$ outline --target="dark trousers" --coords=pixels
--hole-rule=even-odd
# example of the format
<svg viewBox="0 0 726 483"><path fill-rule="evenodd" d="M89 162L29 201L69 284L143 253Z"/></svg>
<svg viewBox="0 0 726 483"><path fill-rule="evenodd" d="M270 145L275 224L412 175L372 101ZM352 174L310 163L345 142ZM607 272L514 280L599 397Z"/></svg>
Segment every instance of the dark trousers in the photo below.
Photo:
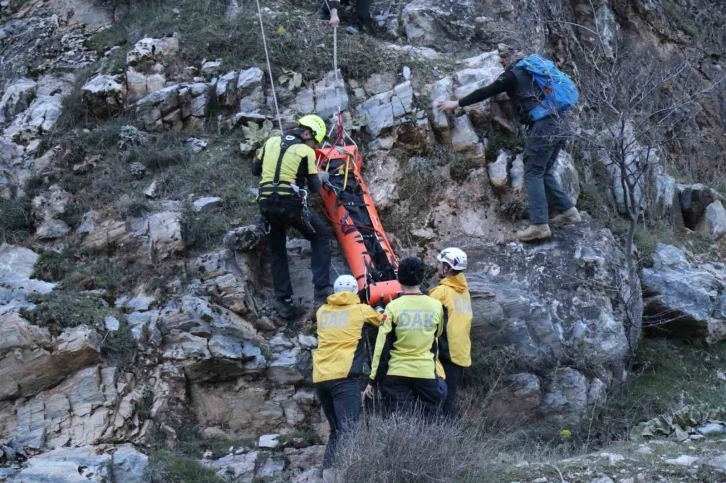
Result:
<svg viewBox="0 0 726 483"><path fill-rule="evenodd" d="M372 4L372 0L356 0L356 5L355 9L354 22L366 23L370 21L370 9ZM327 1L323 0L320 9L324 14L329 13L329 9ZM346 0L340 2L344 5L348 3Z"/></svg>
<svg viewBox="0 0 726 483"><path fill-rule="evenodd" d="M463 378L463 367L450 362L442 362L446 377L447 395L442 404L442 413L445 418L451 420L456 420L458 416L458 390Z"/></svg>
<svg viewBox="0 0 726 483"><path fill-rule="evenodd" d="M317 395L330 426L330 436L325 451L323 461L323 468L328 468L333 465L338 442L342 436L349 433L355 429L359 419L361 403L361 392L357 380L351 379L337 379L314 384Z"/></svg>
<svg viewBox="0 0 726 483"><path fill-rule="evenodd" d="M563 212L575 206L552 173L560 151L565 142L566 132L561 128L557 119L549 117L535 122L531 127L527 135L524 156L524 181L528 197L530 218L531 224L547 224L550 205L558 211Z"/></svg>
<svg viewBox="0 0 726 483"><path fill-rule="evenodd" d="M372 0L356 0L355 17L355 21L359 23L366 23L370 21L371 17L370 13L370 9L372 4Z"/></svg>
<svg viewBox="0 0 726 483"><path fill-rule="evenodd" d="M293 205L287 210L277 210L269 209L261 202L261 212L268 222L270 227L268 238L269 243L271 270L276 298L284 299L293 296L293 290L290 279L286 243L287 228L293 228L299 231L311 244L311 268L313 275L313 283L316 290L323 290L331 285L330 280L331 255L330 242L331 237L327 226L312 212L310 220L314 233L302 222L302 211L297 200L297 208Z"/></svg>
<svg viewBox="0 0 726 483"><path fill-rule="evenodd" d="M427 379L388 375L383 379L382 392L384 403L388 412L404 411L411 412L421 412L425 418L432 418L438 414L442 400L442 394L437 379Z"/></svg>

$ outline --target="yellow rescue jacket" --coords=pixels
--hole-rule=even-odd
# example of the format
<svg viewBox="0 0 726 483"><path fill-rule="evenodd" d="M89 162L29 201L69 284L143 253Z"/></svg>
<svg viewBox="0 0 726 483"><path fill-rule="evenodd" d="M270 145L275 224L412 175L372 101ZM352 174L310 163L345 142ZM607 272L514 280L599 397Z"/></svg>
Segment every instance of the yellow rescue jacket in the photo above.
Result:
<svg viewBox="0 0 726 483"><path fill-rule="evenodd" d="M327 302L317 312L317 325L318 347L313 356L313 382L322 382L337 379L353 378L361 375L365 364L369 359L367 329L380 326L383 316L368 305L360 303L359 295L349 292L341 292L327 297Z"/></svg>
<svg viewBox="0 0 726 483"><path fill-rule="evenodd" d="M448 355L451 362L462 367L471 367L471 345L470 334L473 317L471 305L471 300L466 279L462 272L453 277L447 277L441 280L439 285L431 290L429 295L439 301L446 307L448 319L446 329L440 340L440 357L445 363Z"/></svg>
<svg viewBox="0 0 726 483"><path fill-rule="evenodd" d="M391 375L427 379L435 379L438 353L438 338L443 331L445 322L444 308L440 302L423 294L404 295L388 304L385 311L383 324L379 330L371 368L371 380L380 382L387 375Z"/></svg>
<svg viewBox="0 0 726 483"><path fill-rule="evenodd" d="M262 160L262 168L259 192L261 200L268 197L273 193L277 193L281 195L293 195L292 182L301 188L305 186L306 177L317 173L316 158L315 151L294 135L286 135L284 140L279 136L274 136L268 139L264 145L257 153L257 159Z"/></svg>

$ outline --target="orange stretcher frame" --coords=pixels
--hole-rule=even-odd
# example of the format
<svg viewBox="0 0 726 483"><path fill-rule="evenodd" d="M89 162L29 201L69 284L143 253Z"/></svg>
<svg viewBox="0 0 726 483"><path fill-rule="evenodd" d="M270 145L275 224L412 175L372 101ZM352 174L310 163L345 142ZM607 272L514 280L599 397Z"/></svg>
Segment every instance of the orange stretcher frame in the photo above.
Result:
<svg viewBox="0 0 726 483"><path fill-rule="evenodd" d="M365 294L366 302L372 306L384 306L402 294L402 289L397 280L375 282L368 272L367 266L373 266L373 261L364 244L362 236L345 208L338 200L338 196L332 186L324 185L320 192L328 216L333 224L337 238L342 248L352 274L357 280L360 293ZM348 178L352 176L362 189L364 205L372 222L372 227L389 262L397 273L398 267L398 260L389 242L372 199L361 175L362 158L356 147L348 145L316 150L318 171L327 171L332 160L340 160L348 164L343 185L347 185Z"/></svg>

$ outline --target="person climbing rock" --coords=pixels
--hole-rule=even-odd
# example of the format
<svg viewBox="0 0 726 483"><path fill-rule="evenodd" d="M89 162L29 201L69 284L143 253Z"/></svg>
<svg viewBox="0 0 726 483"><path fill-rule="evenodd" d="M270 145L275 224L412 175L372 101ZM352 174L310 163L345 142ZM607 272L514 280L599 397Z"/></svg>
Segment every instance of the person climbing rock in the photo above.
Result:
<svg viewBox="0 0 726 483"><path fill-rule="evenodd" d="M471 366L471 344L470 335L472 320L471 298L467 288L467 281L463 272L467 267L467 255L460 248L445 248L438 256L438 273L441 278L438 286L429 291L429 296L441 302L446 309L448 317L445 333L439 338L440 358L446 377L446 383L448 394L444 399L441 412L446 419L455 420L458 415L458 389L462 381L464 368Z"/></svg>
<svg viewBox="0 0 726 483"><path fill-rule="evenodd" d="M298 120L298 127L282 136L273 136L266 141L253 162L252 175L261 177L259 185L259 200L260 212L269 227L268 237L271 268L275 296L274 307L283 318L291 318L294 314L292 297L293 293L289 271L286 244L286 232L289 227L296 228L311 244L312 254L311 269L313 273L314 295L317 302L321 304L331 292L330 281L331 252L330 247L331 234L327 227L307 206L305 185L315 194L328 179L328 172L317 172L315 151L312 149L324 140L327 126L319 116L307 115Z"/></svg>
<svg viewBox="0 0 726 483"><path fill-rule="evenodd" d="M332 466L335 456L337 444L341 436L355 429L359 418L361 405L361 396L358 379L363 373L364 366L370 363L368 345L368 331L376 329L381 324L382 315L368 305L361 303L358 294L358 283L352 275L342 275L334 282L334 293L327 298L327 302L317 311L317 325L318 347L313 356L313 381L317 395L330 426L330 434L323 460L323 469Z"/></svg>
<svg viewBox="0 0 726 483"><path fill-rule="evenodd" d="M451 111L480 102L504 92L513 101L520 120L527 130L524 157L524 180L529 202L529 215L531 226L518 232L517 237L522 241L528 242L551 237L551 231L548 221L549 204L560 213L551 223L558 225L574 224L581 221L580 214L572 201L563 190L552 171L560 150L569 136L570 131L565 115L548 115L536 121L532 120L531 111L541 105L542 91L527 71L517 63L523 58L522 53L505 44L500 44L499 49L502 64L506 70L494 82L471 93L458 101L437 101L437 108L440 112Z"/></svg>
<svg viewBox="0 0 726 483"><path fill-rule="evenodd" d="M373 23L370 12L372 0L356 0L356 5L351 25L346 29L349 33L356 34L364 30L371 30ZM338 27L340 24L340 19L338 13L343 3L348 4L346 0L341 1L337 0L323 0L321 5L318 10L318 16L321 20L328 21L332 27Z"/></svg>
<svg viewBox="0 0 726 483"><path fill-rule="evenodd" d="M390 412L402 410L407 411L421 411L425 417L430 418L439 413L442 396L436 371L436 361L439 354L438 339L444 331L445 323L445 311L441 302L421 293L419 285L423 282L425 266L418 258L410 257L399 262L398 279L404 294L387 305L384 315L384 321L379 331L374 352L369 383L364 392L364 397L370 398L374 397L375 387L380 384L386 409Z"/></svg>

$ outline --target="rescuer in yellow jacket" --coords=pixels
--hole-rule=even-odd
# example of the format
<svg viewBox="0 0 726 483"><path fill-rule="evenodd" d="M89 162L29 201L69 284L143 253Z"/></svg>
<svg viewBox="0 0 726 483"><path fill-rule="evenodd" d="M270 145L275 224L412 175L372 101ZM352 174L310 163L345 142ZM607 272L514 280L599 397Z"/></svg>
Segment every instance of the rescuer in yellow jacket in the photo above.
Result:
<svg viewBox="0 0 726 483"><path fill-rule="evenodd" d="M389 411L421 409L425 416L434 416L439 410L442 397L436 372L436 361L439 353L438 346L438 338L443 333L445 325L445 315L443 306L440 302L421 293L419 286L423 282L425 266L419 259L411 257L400 261L398 272L398 281L402 286L404 294L388 304L385 311L383 324L379 330L371 368L371 379L364 393L364 397L373 397L375 385L380 384L385 405Z"/></svg>
<svg viewBox="0 0 726 483"><path fill-rule="evenodd" d="M354 428L359 418L361 403L361 395L357 378L363 374L364 365L369 362L368 339L367 330L376 328L381 324L382 315L368 305L360 303L357 280L351 275L344 275L335 280L334 293L327 298L327 302L317 311L317 325L318 347L313 356L313 380L315 389L330 426L330 435L323 459L323 467L327 468L333 464L337 443L341 435Z"/></svg>
<svg viewBox="0 0 726 483"><path fill-rule="evenodd" d="M473 315L471 305L471 298L467 287L467 281L463 273L467 266L467 256L463 251L457 248L448 248L441 251L437 258L439 262L438 272L441 279L438 286L429 291L429 295L442 303L446 309L448 318L445 332L439 340L441 350L440 359L446 375L447 395L443 403L442 412L445 417L453 420L457 418L458 389L463 377L464 367L471 367L471 345L470 334Z"/></svg>
<svg viewBox="0 0 726 483"><path fill-rule="evenodd" d="M330 293L330 275L331 260L330 241L332 237L326 225L308 208L304 188L315 194L328 179L328 172L318 173L314 148L325 139L326 126L323 120L315 115L307 115L298 120L298 127L287 132L282 136L272 136L258 152L252 166L252 175L261 177L258 200L261 214L269 226L268 236L271 270L275 295L274 306L281 317L290 318L294 315L293 294L289 271L286 244L286 233L288 228L296 228L311 244L311 269L313 273L314 295L316 301L322 304Z"/></svg>

